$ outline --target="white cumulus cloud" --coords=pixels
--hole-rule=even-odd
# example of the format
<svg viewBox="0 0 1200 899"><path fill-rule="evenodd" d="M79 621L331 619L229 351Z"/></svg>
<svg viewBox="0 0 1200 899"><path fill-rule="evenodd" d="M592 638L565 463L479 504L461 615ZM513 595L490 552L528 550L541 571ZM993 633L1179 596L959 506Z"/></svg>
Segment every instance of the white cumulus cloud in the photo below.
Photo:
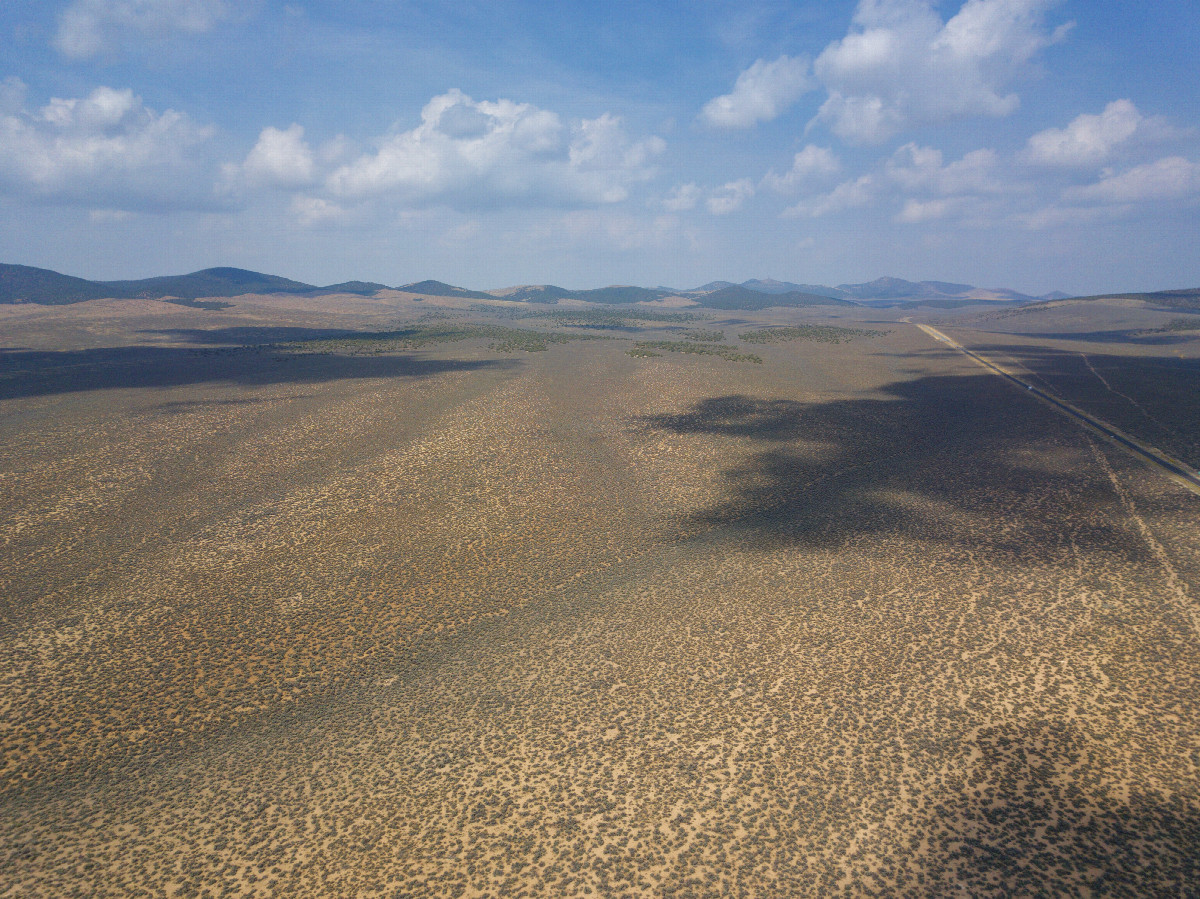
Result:
<svg viewBox="0 0 1200 899"><path fill-rule="evenodd" d="M1122 173L1110 173L1094 184L1069 188L1063 193L1067 200L1116 204L1179 200L1200 196L1200 164L1179 156L1172 156L1150 163L1136 166Z"/></svg>
<svg viewBox="0 0 1200 899"><path fill-rule="evenodd" d="M301 186L311 183L314 177L315 165L312 150L304 139L304 128L294 123L285 130L269 127L263 129L257 142L247 156L242 166L245 177L252 183L285 186Z"/></svg>
<svg viewBox="0 0 1200 899"><path fill-rule="evenodd" d="M301 224L310 226L327 222L337 222L346 219L349 214L343 208L323 198L300 194L293 197L290 206L290 211L297 221Z"/></svg>
<svg viewBox="0 0 1200 899"><path fill-rule="evenodd" d="M945 165L941 150L910 143L897 150L884 166L890 180L909 193L926 192L945 196L995 193L1005 190L1007 186L997 173L999 159L996 153L988 148L972 151L959 160Z"/></svg>
<svg viewBox="0 0 1200 899"><path fill-rule="evenodd" d="M764 185L778 193L784 194L793 192L801 187L837 174L841 169L841 162L830 149L809 144L794 156L792 167L782 175L770 170L763 180Z"/></svg>
<svg viewBox="0 0 1200 899"><path fill-rule="evenodd" d="M917 224L944 218L957 208L961 204L955 199L943 198L923 201L909 198L894 219L898 222L908 224Z"/></svg>
<svg viewBox="0 0 1200 899"><path fill-rule="evenodd" d="M729 182L714 190L706 201L706 206L710 213L717 215L723 215L731 213L742 207L745 201L754 195L755 191L753 183L748 179L741 179L736 181Z"/></svg>
<svg viewBox="0 0 1200 899"><path fill-rule="evenodd" d="M630 185L654 177L653 159L666 149L662 138L629 139L619 118L608 114L568 127L551 111L505 99L478 102L456 89L432 99L422 110L420 126L390 134L378 142L377 148L333 170L326 183L334 197L356 201L386 197L412 204L442 203L462 208L533 203L570 204L612 203L626 199Z"/></svg>
<svg viewBox="0 0 1200 899"><path fill-rule="evenodd" d="M701 111L701 119L709 125L719 128L748 128L760 122L773 120L814 86L809 74L809 61L804 58L792 58L784 55L770 62L761 59L739 74L731 93L719 96L706 103Z"/></svg>
<svg viewBox="0 0 1200 899"><path fill-rule="evenodd" d="M944 23L930 0L861 0L855 12L851 33L826 47L814 63L814 72L830 94L817 115L841 138L858 143L878 143L911 126L933 123L968 115L1005 116L1019 107L1019 96L1008 88L1040 50L1063 37L1066 27L1049 32L1044 24L1045 12L1061 0L967 0L953 17Z"/></svg>
<svg viewBox="0 0 1200 899"><path fill-rule="evenodd" d="M1100 114L1081 114L1062 129L1047 129L1030 137L1022 157L1027 162L1047 166L1080 167L1102 164L1113 156L1117 150L1135 140L1152 141L1172 136L1173 131L1162 117L1144 117L1129 99L1122 99L1110 102Z"/></svg>
<svg viewBox="0 0 1200 899"><path fill-rule="evenodd" d="M985 199L989 209L997 204L999 198L1026 194L1026 186L1012 179L1004 162L994 150L984 148L969 152L959 159L947 162L942 150L909 142L878 162L871 172L844 181L828 192L811 194L785 211L783 215L819 217L868 206L901 206L893 220L903 223L919 223L980 210Z"/></svg>
<svg viewBox="0 0 1200 899"><path fill-rule="evenodd" d="M19 110L0 117L0 190L29 198L117 210L151 210L181 207L206 208L216 204L203 147L214 131L196 124L184 114L170 109L158 114L131 91L99 86L85 98L53 99L38 111Z"/></svg>
<svg viewBox="0 0 1200 899"><path fill-rule="evenodd" d="M200 34L208 31L231 14L230 5L223 0L76 0L59 16L54 45L63 55L77 59L86 59L110 50L126 36L161 38L173 33Z"/></svg>
<svg viewBox="0 0 1200 899"><path fill-rule="evenodd" d="M786 217L807 216L815 218L869 205L876 199L880 191L878 179L874 174L868 173L857 178L843 182L827 193L811 198L806 199L784 210L782 214Z"/></svg>
<svg viewBox="0 0 1200 899"><path fill-rule="evenodd" d="M672 212L688 211L694 209L700 200L702 192L699 186L694 181L674 187L661 202L662 207Z"/></svg>

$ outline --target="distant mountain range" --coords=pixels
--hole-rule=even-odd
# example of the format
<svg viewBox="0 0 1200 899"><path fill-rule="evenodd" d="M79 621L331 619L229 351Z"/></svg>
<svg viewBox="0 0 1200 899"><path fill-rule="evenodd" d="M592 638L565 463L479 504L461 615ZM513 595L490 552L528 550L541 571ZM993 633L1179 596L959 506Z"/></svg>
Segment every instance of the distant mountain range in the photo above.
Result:
<svg viewBox="0 0 1200 899"><path fill-rule="evenodd" d="M1018 305L1066 299L1071 295L1059 292L1033 297L1005 288L983 289L965 284L936 281L914 282L888 277L861 284L842 284L835 287L761 279L741 282L715 281L687 290L616 285L596 289L570 290L553 285L526 285L488 291L474 291L429 279L392 288L376 282L349 281L322 287L238 268L212 268L184 275L117 281L92 281L30 266L0 264L0 304L29 303L52 305L76 303L94 299L156 299L205 308L219 308L222 304L214 300L250 294L322 295L339 293L369 296L386 289L422 296L553 304L564 299L618 305L682 297L708 308L724 310L751 310L774 306L851 306L956 308L971 305ZM1161 293L1129 295L1139 298L1159 298L1165 306L1189 302L1195 291L1166 291Z"/></svg>
<svg viewBox="0 0 1200 899"><path fill-rule="evenodd" d="M350 293L368 295L387 288L382 284L354 281L320 287L280 277L234 268L212 268L185 275L107 282L86 280L43 269L20 265L0 264L0 304L28 302L46 305L62 305L103 298L126 299L166 299L194 301L204 298L231 297L248 294L313 294Z"/></svg>
<svg viewBox="0 0 1200 899"><path fill-rule="evenodd" d="M740 286L768 294L782 294L798 292L855 301L875 306L887 306L916 303L924 306L927 302L962 301L961 305L978 301L1021 303L1067 298L1068 294L1057 292L1040 296L1030 296L1006 288L982 289L971 285L937 281L913 282L891 277L883 277L871 282L856 284L842 284L835 287L823 285L799 284L768 279L754 279L743 282ZM715 281L697 288L692 292L707 292L735 286L728 281Z"/></svg>

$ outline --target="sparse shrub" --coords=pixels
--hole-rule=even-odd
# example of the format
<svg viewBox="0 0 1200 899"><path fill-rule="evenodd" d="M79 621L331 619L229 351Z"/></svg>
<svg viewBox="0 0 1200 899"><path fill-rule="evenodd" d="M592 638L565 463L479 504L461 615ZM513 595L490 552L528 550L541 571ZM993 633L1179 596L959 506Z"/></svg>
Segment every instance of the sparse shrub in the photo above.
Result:
<svg viewBox="0 0 1200 899"><path fill-rule="evenodd" d="M761 364L762 360L757 354L742 353L738 347L731 345L695 342L686 340L682 341L646 341L638 342L635 346L635 350L664 350L668 352L673 352L697 355L712 355L731 361L746 361Z"/></svg>
<svg viewBox="0 0 1200 899"><path fill-rule="evenodd" d="M1174 319L1168 322L1157 330L1165 332L1177 332L1200 331L1200 316L1192 318L1184 318Z"/></svg>
<svg viewBox="0 0 1200 899"><path fill-rule="evenodd" d="M418 325L413 327L391 331L352 334L331 338L323 338L282 345L283 349L299 353L316 354L375 355L473 339L491 339L490 348L498 352L537 352L546 350L550 344L565 343L574 340L603 339L589 335L537 331L486 323L460 324Z"/></svg>
<svg viewBox="0 0 1200 899"><path fill-rule="evenodd" d="M739 339L745 342L755 344L770 344L788 342L801 339L819 342L838 344L859 337L875 337L882 336L891 332L867 329L849 328L827 325L801 325L796 326L769 328L739 334Z"/></svg>

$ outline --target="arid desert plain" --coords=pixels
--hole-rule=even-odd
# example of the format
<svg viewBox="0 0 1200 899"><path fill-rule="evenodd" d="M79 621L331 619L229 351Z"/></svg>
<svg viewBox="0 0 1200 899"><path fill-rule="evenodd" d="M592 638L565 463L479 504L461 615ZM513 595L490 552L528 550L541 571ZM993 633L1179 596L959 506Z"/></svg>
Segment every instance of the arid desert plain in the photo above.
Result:
<svg viewBox="0 0 1200 899"><path fill-rule="evenodd" d="M661 304L606 308L421 297L385 291L373 297L245 296L218 310L133 299L0 307L0 896L418 896L1197 895L1200 867L1200 494L918 328L922 322L1195 470L1200 455L1200 319L1129 300L999 311L838 308L721 312Z"/></svg>

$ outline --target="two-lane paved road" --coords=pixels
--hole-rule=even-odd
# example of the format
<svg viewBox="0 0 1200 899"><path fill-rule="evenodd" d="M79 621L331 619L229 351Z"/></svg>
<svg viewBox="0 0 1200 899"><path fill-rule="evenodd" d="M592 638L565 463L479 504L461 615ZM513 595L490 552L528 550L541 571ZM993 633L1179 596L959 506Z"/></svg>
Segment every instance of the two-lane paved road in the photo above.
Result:
<svg viewBox="0 0 1200 899"><path fill-rule="evenodd" d="M1113 426L1092 416L1069 403L1020 378L978 353L965 347L934 327L923 324L915 324L925 333L970 358L982 367L1024 389L1061 412L1075 419L1107 439L1115 443L1136 457L1152 464L1194 493L1200 495L1200 476L1183 463L1169 457L1157 449L1144 444Z"/></svg>

